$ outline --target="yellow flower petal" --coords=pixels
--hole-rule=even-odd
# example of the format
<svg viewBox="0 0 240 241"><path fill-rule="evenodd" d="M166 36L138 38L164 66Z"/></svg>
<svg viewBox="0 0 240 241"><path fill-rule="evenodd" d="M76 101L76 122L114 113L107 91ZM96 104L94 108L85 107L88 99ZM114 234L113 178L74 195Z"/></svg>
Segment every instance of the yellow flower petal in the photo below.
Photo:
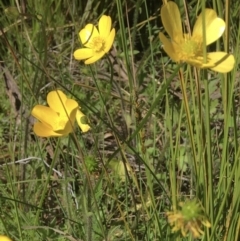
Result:
<svg viewBox="0 0 240 241"><path fill-rule="evenodd" d="M106 37L107 39L110 33L112 22L110 17L105 15L104 15L100 18L98 27L99 29L99 34L101 37L106 39Z"/></svg>
<svg viewBox="0 0 240 241"><path fill-rule="evenodd" d="M13 241L11 239L6 236L2 235L0 235L0 241Z"/></svg>
<svg viewBox="0 0 240 241"><path fill-rule="evenodd" d="M91 42L93 38L94 40L94 38L99 36L99 33L96 27L92 24L87 24L84 29L83 29L79 32L79 36L83 45L86 47L91 48Z"/></svg>
<svg viewBox="0 0 240 241"><path fill-rule="evenodd" d="M59 117L57 113L52 110L51 108L44 106L40 105L36 105L33 109L31 113L31 115L32 115L46 126L50 128L54 127L52 126L52 122L53 123L57 121Z"/></svg>
<svg viewBox="0 0 240 241"><path fill-rule="evenodd" d="M88 59L89 58L93 56L94 54L94 53L93 49L87 48L83 48L76 50L74 53L74 58L78 60Z"/></svg>
<svg viewBox="0 0 240 241"><path fill-rule="evenodd" d="M233 55L232 54L228 54L224 52L212 52L214 53L209 53L208 52L207 57L210 61L215 63L215 66L211 68L213 70L217 72L224 73L230 72L233 68L235 63L235 59Z"/></svg>
<svg viewBox="0 0 240 241"><path fill-rule="evenodd" d="M210 226L211 228L211 223L207 220L203 220L202 223L203 225L209 228Z"/></svg>
<svg viewBox="0 0 240 241"><path fill-rule="evenodd" d="M52 124L53 130L54 131L58 133L60 132L61 133L65 135L73 131L73 128L76 117L76 113L78 108L78 104L75 100L71 99L67 99L65 103L66 112L60 115L57 121L58 122L56 122Z"/></svg>
<svg viewBox="0 0 240 241"><path fill-rule="evenodd" d="M34 133L38 136L43 137L58 137L63 136L62 134L54 132L51 128L49 128L45 125L42 123L38 122L34 124L33 129Z"/></svg>
<svg viewBox="0 0 240 241"><path fill-rule="evenodd" d="M78 108L79 107L77 102L75 100L71 99L67 99L65 102L65 106L67 113L72 120L75 119L76 115L76 112Z"/></svg>
<svg viewBox="0 0 240 241"><path fill-rule="evenodd" d="M88 124L82 123L81 118L86 116L78 109L77 111L76 118L78 124L82 131L82 132L86 132L89 131L90 127Z"/></svg>
<svg viewBox="0 0 240 241"><path fill-rule="evenodd" d="M47 98L47 102L50 108L56 112L62 114L66 113L65 108L64 106L67 99L66 95L60 90L56 90L58 91L52 91L48 93Z"/></svg>
<svg viewBox="0 0 240 241"><path fill-rule="evenodd" d="M205 64L203 60L204 60L203 56L201 55L197 56L195 56L187 59L185 62L198 68L210 68L215 66L215 62L214 62L209 59L208 58L206 63Z"/></svg>
<svg viewBox="0 0 240 241"><path fill-rule="evenodd" d="M208 45L214 42L219 38L221 37L225 29L225 21L220 18L218 18L216 12L212 9L205 9L205 21L206 41L206 45ZM202 19L203 17L203 13L201 13L198 17L196 22L194 26L193 33L193 37L199 38L202 39L203 37L203 23Z"/></svg>
<svg viewBox="0 0 240 241"><path fill-rule="evenodd" d="M65 125L64 128L56 130L54 128L53 132L54 131L57 133L61 134L65 136L72 132L73 132L74 122L70 121L62 120L65 121Z"/></svg>
<svg viewBox="0 0 240 241"><path fill-rule="evenodd" d="M87 66L87 64L91 64L95 62L104 56L105 52L101 51L103 52L95 53L94 54L91 58L88 59L84 62Z"/></svg>
<svg viewBox="0 0 240 241"><path fill-rule="evenodd" d="M79 107L78 103L74 100L70 99L68 99L66 103L66 105L68 110L69 122L68 120L69 127L69 131L72 132L72 129L74 125L76 118L77 111Z"/></svg>
<svg viewBox="0 0 240 241"><path fill-rule="evenodd" d="M106 39L104 52L107 53L108 53L113 44L113 43L115 36L115 29L113 28L110 33L107 39Z"/></svg>
<svg viewBox="0 0 240 241"><path fill-rule="evenodd" d="M179 59L173 46L173 45L170 40L166 38L164 34L160 32L159 35L159 37L163 45L163 48L165 51L173 61L178 62L179 60Z"/></svg>
<svg viewBox="0 0 240 241"><path fill-rule="evenodd" d="M179 10L177 4L171 1L168 2L162 6L161 11L161 17L163 25L168 34L172 40L173 40L180 35L181 36L183 35L182 28L181 18Z"/></svg>

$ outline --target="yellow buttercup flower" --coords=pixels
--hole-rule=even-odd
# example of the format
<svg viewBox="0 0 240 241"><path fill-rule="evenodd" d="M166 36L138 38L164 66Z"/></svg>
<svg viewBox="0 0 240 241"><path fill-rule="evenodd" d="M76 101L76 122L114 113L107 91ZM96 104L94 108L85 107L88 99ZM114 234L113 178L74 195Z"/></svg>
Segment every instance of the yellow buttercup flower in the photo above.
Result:
<svg viewBox="0 0 240 241"><path fill-rule="evenodd" d="M79 36L82 43L85 48L83 48L77 49L74 53L74 58L78 60L82 60L86 59L84 63L87 64L91 64L95 62L101 58L107 53L108 53L113 43L115 35L115 28L111 29L112 21L110 16L103 15L100 19L98 25L98 29L92 24L87 24L84 29L83 29L79 32Z"/></svg>
<svg viewBox="0 0 240 241"><path fill-rule="evenodd" d="M13 241L11 239L6 236L2 235L0 235L0 241Z"/></svg>
<svg viewBox="0 0 240 241"><path fill-rule="evenodd" d="M81 119L84 115L79 109L79 105L76 101L72 99L68 99L66 95L60 90L55 91L51 91L47 96L47 102L49 107L41 105L36 105L33 109L31 113L35 118L39 120L39 121L35 123L33 129L35 134L41 137L56 137L65 136L72 132L73 132L73 128L75 120L77 119L78 124L83 132L89 131L90 127L87 123L83 123Z"/></svg>
<svg viewBox="0 0 240 241"><path fill-rule="evenodd" d="M225 52L212 52L206 54L206 62L204 62L203 49L204 45L203 36L203 31L206 30L206 46L214 42L221 37L225 29L225 22L220 18L218 18L216 12L212 9L205 9L205 13L203 16L202 12L198 17L193 29L192 35L183 33L181 19L179 10L177 4L169 0L161 9L161 17L163 25L171 40L170 40L162 33L159 34L160 39L163 44L163 48L173 61L178 62L185 62L194 66L198 68L209 68L215 71L223 73L229 72L233 69L235 61L234 56ZM202 19L205 14L205 28L203 27L203 23Z"/></svg>

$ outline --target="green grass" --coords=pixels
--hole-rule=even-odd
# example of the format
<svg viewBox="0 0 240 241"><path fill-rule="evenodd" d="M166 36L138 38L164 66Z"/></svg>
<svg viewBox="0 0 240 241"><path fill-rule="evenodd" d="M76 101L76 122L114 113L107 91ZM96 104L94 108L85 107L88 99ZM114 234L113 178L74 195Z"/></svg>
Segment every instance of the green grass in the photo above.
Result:
<svg viewBox="0 0 240 241"><path fill-rule="evenodd" d="M206 1L206 7L214 8L219 17L225 18L230 11L224 36L209 47L214 51L221 49L233 53L236 61L234 69L229 74L219 74L209 70L196 70L185 64L179 65L171 61L162 48L158 35L163 29L160 19L160 8L163 2L141 0L133 1L95 1L55 1L31 0L24 2L9 0L0 3L0 7L3 13L0 18L1 33L0 62L5 75L12 84L10 88L6 86L4 75L1 75L0 88L0 234L7 235L16 241L31 240L111 241L198 240L189 235L184 238L180 232L173 232L167 218L167 213L188 200L197 199L204 211L204 214L211 224L211 229L203 228L204 234L199 240L210 241L222 240L227 241L239 240L240 221L239 192L240 169L239 128L239 35L239 20L238 11L240 4L236 2L225 6L225 0ZM33 120L30 114L33 107L37 104L46 104L46 97L49 92L56 89L61 89L70 97L78 101L82 111L87 115L91 126L91 131L82 135L78 129L68 137L60 138L42 138L35 136L32 130ZM87 65L74 59L72 55L75 50L80 47L78 32L88 23L96 24L102 14L111 16L116 32L114 46L108 55L92 65ZM191 25L195 22L203 1L192 0L187 3ZM175 1L180 8L183 21L186 17L183 0Z"/></svg>

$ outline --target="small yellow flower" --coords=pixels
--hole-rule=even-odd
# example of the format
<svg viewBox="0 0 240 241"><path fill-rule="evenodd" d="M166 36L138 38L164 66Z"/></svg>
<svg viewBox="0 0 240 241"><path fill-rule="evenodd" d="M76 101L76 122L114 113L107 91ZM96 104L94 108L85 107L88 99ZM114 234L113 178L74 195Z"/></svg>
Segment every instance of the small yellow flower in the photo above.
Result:
<svg viewBox="0 0 240 241"><path fill-rule="evenodd" d="M74 58L78 60L82 60L87 59L84 63L87 64L91 64L95 62L101 58L107 53L108 53L113 43L115 35L115 28L111 29L112 21L110 16L103 15L99 20L98 29L92 24L87 24L84 29L83 29L79 32L79 36L82 43L85 48L81 48L76 50L74 53Z"/></svg>
<svg viewBox="0 0 240 241"><path fill-rule="evenodd" d="M41 137L56 137L65 136L69 134L69 133L73 131L72 127L74 126L75 119L77 119L78 124L82 131L85 132L89 130L90 126L87 124L83 123L81 119L85 115L79 110L79 106L76 101L72 99L68 99L66 95L60 90L55 91L51 91L47 96L47 102L50 107L40 105L36 105L33 109L31 113L35 118L40 121L35 123L33 129L35 134Z"/></svg>
<svg viewBox="0 0 240 241"><path fill-rule="evenodd" d="M175 232L181 230L181 232L184 237L187 236L188 232L192 234L194 238L199 238L204 233L202 229L202 225L209 228L211 225L204 214L203 210L199 203L195 200L189 200L184 203L180 203L181 210L176 210L176 209L172 211L166 212L168 219L169 224L173 227L172 231Z"/></svg>
<svg viewBox="0 0 240 241"><path fill-rule="evenodd" d="M206 46L214 42L221 37L225 29L225 22L220 18L218 18L216 12L212 9L205 9L205 28L203 28L203 20L202 22L203 15L202 13L199 15L193 29L192 35L188 34L183 34L181 19L179 10L177 4L169 0L161 9L161 17L163 25L171 40L170 40L162 33L159 34L160 39L163 44L163 48L173 61L178 62L185 62L194 66L198 68L209 68L215 71L223 73L229 72L233 69L235 61L234 56L225 52L215 52L207 53L206 58L206 62L204 62L203 49L203 43L203 31L206 30Z"/></svg>
<svg viewBox="0 0 240 241"><path fill-rule="evenodd" d="M0 235L0 241L13 241L11 239L6 236L2 235Z"/></svg>

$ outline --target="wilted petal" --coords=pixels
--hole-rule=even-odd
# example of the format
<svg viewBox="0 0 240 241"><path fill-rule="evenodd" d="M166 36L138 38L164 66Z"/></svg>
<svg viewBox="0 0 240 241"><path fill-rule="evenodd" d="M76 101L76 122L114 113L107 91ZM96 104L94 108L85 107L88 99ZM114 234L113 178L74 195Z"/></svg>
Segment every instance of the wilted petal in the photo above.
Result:
<svg viewBox="0 0 240 241"><path fill-rule="evenodd" d="M92 39L99 36L99 33L96 27L92 24L87 24L84 29L83 29L79 32L79 36L82 43L85 47L91 48L91 43Z"/></svg>
<svg viewBox="0 0 240 241"><path fill-rule="evenodd" d="M178 62L179 60L179 59L173 46L172 42L167 38L166 38L164 34L160 32L159 35L159 37L163 45L163 48L165 51L173 61Z"/></svg>
<svg viewBox="0 0 240 241"><path fill-rule="evenodd" d="M179 10L177 4L171 1L168 2L162 6L161 11L161 17L163 25L169 36L173 39L179 35L183 36L182 27L181 18Z"/></svg>
<svg viewBox="0 0 240 241"><path fill-rule="evenodd" d="M216 66L212 67L211 69L217 72L224 73L230 72L233 68L235 63L235 59L233 55L223 52L212 52L214 53L209 53L207 54L207 58L212 62L214 62Z"/></svg>
<svg viewBox="0 0 240 241"><path fill-rule="evenodd" d="M56 90L58 91L52 91L48 93L47 98L47 102L50 108L56 112L61 114L64 113L65 113L65 108L64 106L67 99L66 95L60 90Z"/></svg>
<svg viewBox="0 0 240 241"><path fill-rule="evenodd" d="M82 122L82 118L83 118L85 117L86 119L85 115L79 110L77 110L76 119L78 124L82 131L83 132L87 132L90 128L91 127L87 124Z"/></svg>
<svg viewBox="0 0 240 241"><path fill-rule="evenodd" d="M104 15L100 18L99 23L98 29L99 27L99 33L101 37L105 39L108 38L108 37L110 33L112 22L110 17L105 15Z"/></svg>
<svg viewBox="0 0 240 241"><path fill-rule="evenodd" d="M58 114L51 109L51 108L44 106L40 105L36 105L33 109L31 113L31 115L32 115L46 126L50 128L52 128L54 124L58 119L59 118Z"/></svg>
<svg viewBox="0 0 240 241"><path fill-rule="evenodd" d="M63 135L55 132L50 128L42 123L38 122L34 124L33 130L36 135L42 137L58 137Z"/></svg>
<svg viewBox="0 0 240 241"><path fill-rule="evenodd" d="M82 48L77 50L76 50L73 55L74 55L74 58L78 60L81 60L86 59L91 57L95 54L94 53L93 49L87 48Z"/></svg>
<svg viewBox="0 0 240 241"><path fill-rule="evenodd" d="M115 29L113 28L110 33L106 40L105 45L105 47L104 52L107 53L108 53L113 44L113 43L115 36Z"/></svg>
<svg viewBox="0 0 240 241"><path fill-rule="evenodd" d="M212 9L205 9L205 17L206 45L208 45L214 42L219 38L221 37L225 29L225 21L220 18L218 18L216 12ZM203 39L203 29L204 31L203 24L203 13L201 13L198 17L196 22L194 26L193 33L193 37L196 37L200 39Z"/></svg>

